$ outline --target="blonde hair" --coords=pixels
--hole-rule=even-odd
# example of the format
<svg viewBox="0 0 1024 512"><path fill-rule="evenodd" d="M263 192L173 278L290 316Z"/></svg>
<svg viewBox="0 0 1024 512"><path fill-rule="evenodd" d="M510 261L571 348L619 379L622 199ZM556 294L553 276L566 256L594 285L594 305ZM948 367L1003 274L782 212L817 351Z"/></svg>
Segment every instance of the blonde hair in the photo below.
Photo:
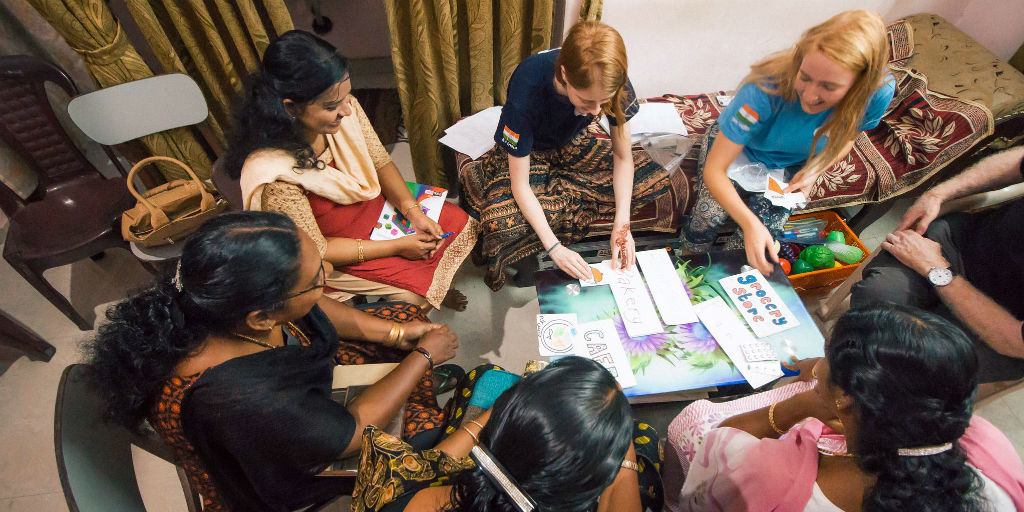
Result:
<svg viewBox="0 0 1024 512"><path fill-rule="evenodd" d="M611 26L595 21L584 21L576 24L569 30L555 63L555 77L563 86L567 83L577 89L589 89L596 81L605 91L614 93L610 101L601 106L602 112L608 115L614 115L618 124L625 124L625 118L620 104L627 81L627 57L624 43L619 33ZM566 80L563 80L560 70L564 68Z"/></svg>
<svg viewBox="0 0 1024 512"><path fill-rule="evenodd" d="M856 136L868 102L876 90L888 76L889 48L886 25L878 13L863 10L853 10L840 13L803 33L796 45L754 64L741 84L753 83L764 92L780 96L789 101L798 101L794 84L805 55L815 50L856 75L853 85L834 108L833 113L821 128L815 133L806 167L822 165L837 157L844 144ZM825 148L817 155L813 154L821 135L829 136Z"/></svg>

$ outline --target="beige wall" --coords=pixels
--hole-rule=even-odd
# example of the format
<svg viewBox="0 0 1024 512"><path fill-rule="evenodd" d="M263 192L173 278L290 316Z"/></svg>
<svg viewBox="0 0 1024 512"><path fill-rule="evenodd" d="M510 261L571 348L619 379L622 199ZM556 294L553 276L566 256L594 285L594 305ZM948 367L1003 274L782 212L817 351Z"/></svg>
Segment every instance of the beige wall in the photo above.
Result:
<svg viewBox="0 0 1024 512"><path fill-rule="evenodd" d="M734 87L746 73L749 64L770 53L791 45L803 30L843 10L861 8L878 11L887 22L912 13L931 12L944 17L1001 58L1008 59L1024 41L1024 0L826 0L604 0L603 20L618 29L625 39L630 60L630 75L641 96L654 96L666 93L690 94ZM581 0L566 0L566 22L577 19Z"/></svg>

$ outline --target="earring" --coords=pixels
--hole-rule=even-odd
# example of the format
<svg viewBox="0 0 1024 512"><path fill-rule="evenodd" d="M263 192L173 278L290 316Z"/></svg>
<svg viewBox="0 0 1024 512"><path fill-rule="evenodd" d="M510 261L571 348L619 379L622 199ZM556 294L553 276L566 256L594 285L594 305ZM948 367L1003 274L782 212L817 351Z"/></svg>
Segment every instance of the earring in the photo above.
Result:
<svg viewBox="0 0 1024 512"><path fill-rule="evenodd" d="M835 399L834 401L837 411L841 408L840 401L839 399Z"/></svg>

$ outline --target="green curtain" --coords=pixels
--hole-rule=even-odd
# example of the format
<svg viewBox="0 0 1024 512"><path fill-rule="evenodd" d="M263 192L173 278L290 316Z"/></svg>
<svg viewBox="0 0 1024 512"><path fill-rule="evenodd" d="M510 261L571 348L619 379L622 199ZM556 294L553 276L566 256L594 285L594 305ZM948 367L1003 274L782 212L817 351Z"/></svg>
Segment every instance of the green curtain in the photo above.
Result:
<svg viewBox="0 0 1024 512"><path fill-rule="evenodd" d="M224 129L230 122L232 101L241 89L244 78L259 66L263 53L274 37L293 28L292 20L283 0L125 0L128 9L164 71L169 73L178 72L190 75L199 85L209 105L210 115L206 123L217 144L225 146Z"/></svg>
<svg viewBox="0 0 1024 512"><path fill-rule="evenodd" d="M553 15L553 0L385 0L395 72L417 180L423 183L451 188L450 176L446 173L441 147L437 141L445 129L461 117L504 102L507 82L516 65L527 56L550 47Z"/></svg>
<svg viewBox="0 0 1024 512"><path fill-rule="evenodd" d="M581 6L579 20L582 21L600 21L602 13L603 0L583 0Z"/></svg>
<svg viewBox="0 0 1024 512"><path fill-rule="evenodd" d="M153 73L130 42L105 2L99 0L28 0L32 5L84 60L92 78L100 88L151 77ZM153 154L174 157L186 163L202 176L209 177L210 160L199 142L187 128L179 128L141 137L142 144ZM160 169L168 179L185 177L184 171L168 166Z"/></svg>

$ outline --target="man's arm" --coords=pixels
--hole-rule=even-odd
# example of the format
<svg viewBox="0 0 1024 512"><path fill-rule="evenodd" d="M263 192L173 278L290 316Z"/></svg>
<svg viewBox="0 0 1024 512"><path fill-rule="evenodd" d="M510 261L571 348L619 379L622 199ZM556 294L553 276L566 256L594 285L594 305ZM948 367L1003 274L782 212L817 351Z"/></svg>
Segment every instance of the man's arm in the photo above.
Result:
<svg viewBox="0 0 1024 512"><path fill-rule="evenodd" d="M1024 146L1019 146L985 158L956 176L928 190L908 209L896 231L911 229L921 234L925 232L928 226L938 215L943 202L975 193L999 189L1022 181L1021 164L1024 153Z"/></svg>
<svg viewBox="0 0 1024 512"><path fill-rule="evenodd" d="M1022 321L1016 318L1004 308L976 288L962 276L956 276L951 283L945 286L935 287L937 295L962 322L994 350L1003 355L1018 358L1024 358L1024 333L1022 333ZM904 265L926 278L930 268L947 268L951 265L942 255L940 244L923 236L912 230L903 230L890 234L882 244L883 248L892 254Z"/></svg>

